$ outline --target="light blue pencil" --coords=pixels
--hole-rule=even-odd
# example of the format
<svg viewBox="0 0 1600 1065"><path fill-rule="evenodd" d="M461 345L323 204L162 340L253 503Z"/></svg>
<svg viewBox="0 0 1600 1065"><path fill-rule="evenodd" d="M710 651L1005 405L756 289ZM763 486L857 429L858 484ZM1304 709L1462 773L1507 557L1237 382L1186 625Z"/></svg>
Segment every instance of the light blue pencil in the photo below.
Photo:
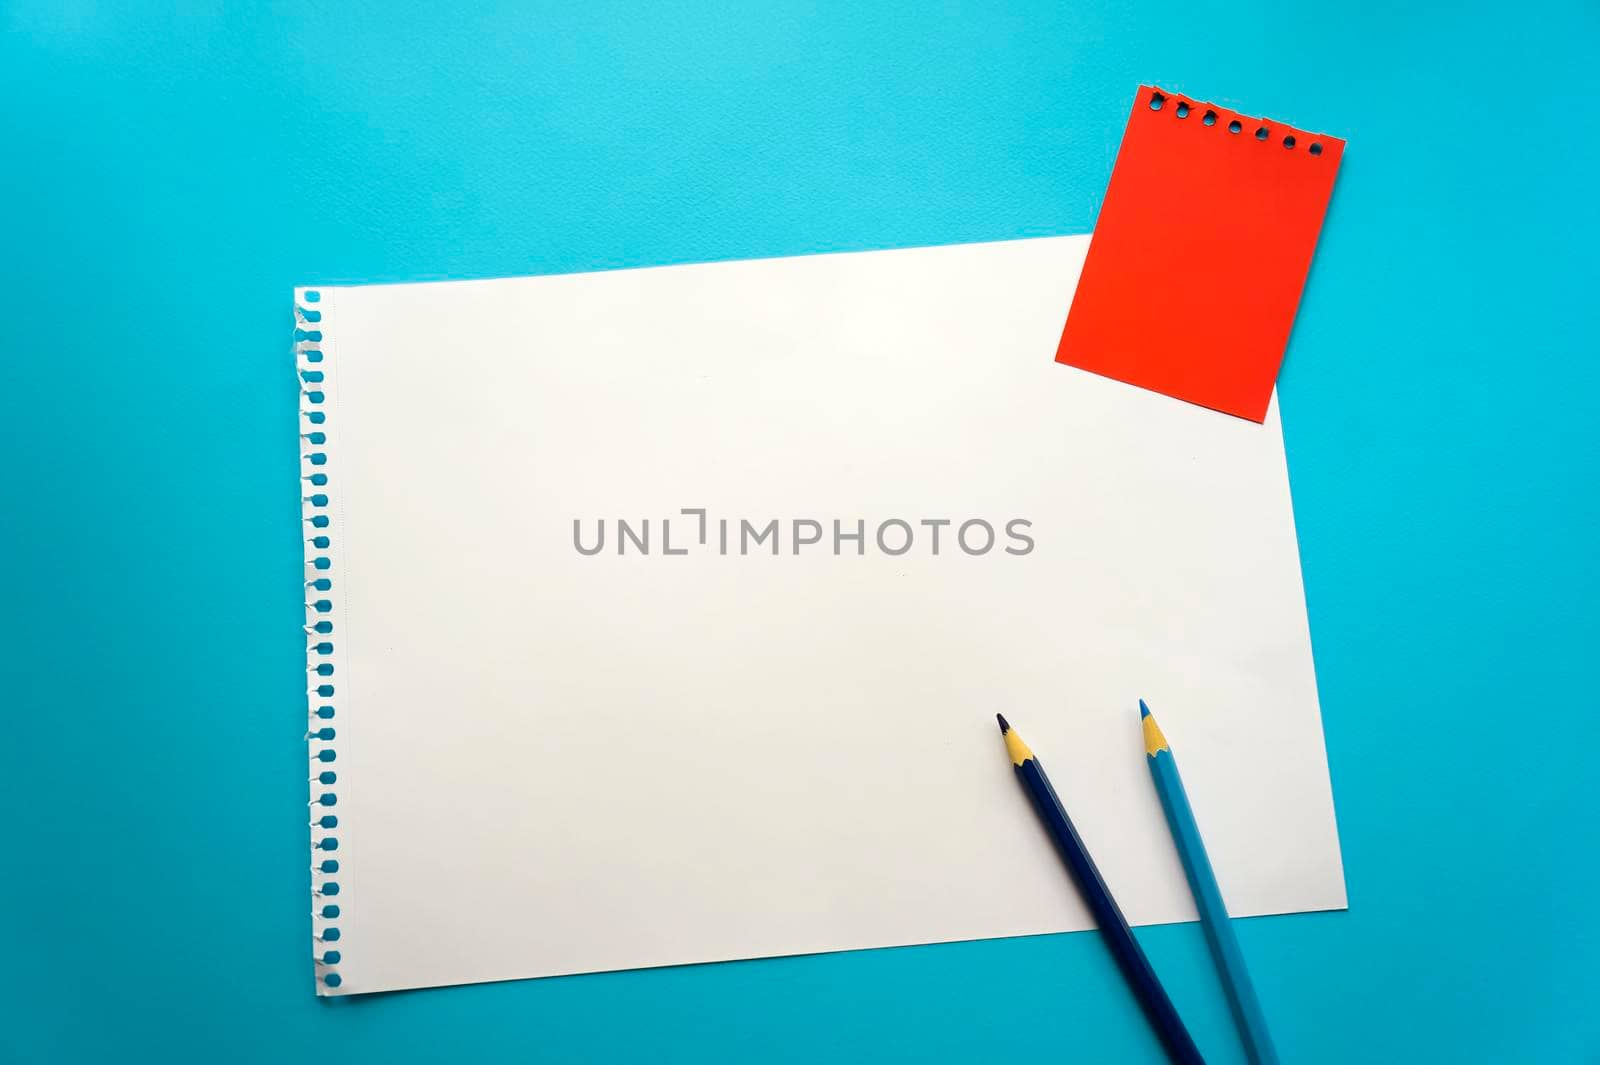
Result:
<svg viewBox="0 0 1600 1065"><path fill-rule="evenodd" d="M1139 702L1149 768L1194 897L1210 947L1223 977L1226 992L1251 1060L1258 1065L1278 1065L1279 1060L1192 811L1171 749L1144 701Z"/></svg>

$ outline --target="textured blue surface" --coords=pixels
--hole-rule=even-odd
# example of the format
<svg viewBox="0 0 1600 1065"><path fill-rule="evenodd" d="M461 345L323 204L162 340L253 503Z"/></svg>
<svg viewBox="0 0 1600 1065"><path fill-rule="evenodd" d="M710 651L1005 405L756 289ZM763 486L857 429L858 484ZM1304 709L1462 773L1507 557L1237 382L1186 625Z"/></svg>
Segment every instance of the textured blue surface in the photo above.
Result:
<svg viewBox="0 0 1600 1065"><path fill-rule="evenodd" d="M0 883L0 1060L30 1062L818 1061L1157 1060L1157 1047L1094 935L1050 937L461 988L326 1004L312 999L308 962L299 523L288 321L292 283L481 276L1084 232L1092 226L1134 87L1143 79L1351 139L1280 387L1351 907L1350 913L1253 920L1239 930L1286 1061L1598 1061L1595 764L1578 743L1596 716L1597 572L1596 111L1589 71L1600 35L1593 3L1290 13L1286 5L1049 1L981 11L643 6L276 3L271 11L15 0L0 7L0 264L9 306L0 427L11 482L0 517L9 580L0 625L8 863ZM1199 1040L1221 1062L1238 1060L1237 1043L1197 925L1140 934Z"/></svg>

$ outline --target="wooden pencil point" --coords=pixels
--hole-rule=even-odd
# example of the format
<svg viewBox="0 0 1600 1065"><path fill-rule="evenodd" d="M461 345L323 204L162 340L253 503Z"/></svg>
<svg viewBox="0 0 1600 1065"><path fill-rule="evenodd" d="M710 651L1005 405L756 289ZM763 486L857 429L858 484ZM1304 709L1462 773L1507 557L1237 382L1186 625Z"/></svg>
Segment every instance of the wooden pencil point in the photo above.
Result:
<svg viewBox="0 0 1600 1065"><path fill-rule="evenodd" d="M1153 757L1163 750L1170 750L1169 744L1152 714L1141 699L1140 703L1142 728L1147 755Z"/></svg>
<svg viewBox="0 0 1600 1065"><path fill-rule="evenodd" d="M1026 761L1035 757L1032 751L1016 732L1001 717L1003 726L1002 730L1008 753L1014 765L1019 767Z"/></svg>

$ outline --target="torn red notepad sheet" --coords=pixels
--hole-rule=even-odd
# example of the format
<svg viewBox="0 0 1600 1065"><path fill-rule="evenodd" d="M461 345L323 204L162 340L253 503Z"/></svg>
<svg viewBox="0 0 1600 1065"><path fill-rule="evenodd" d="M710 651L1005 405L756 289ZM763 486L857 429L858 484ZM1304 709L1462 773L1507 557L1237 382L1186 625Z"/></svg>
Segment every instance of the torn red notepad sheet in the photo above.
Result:
<svg viewBox="0 0 1600 1065"><path fill-rule="evenodd" d="M1143 85L1138 92L1055 359L1063 363L1260 423L1265 416L1342 156L1344 142Z"/></svg>

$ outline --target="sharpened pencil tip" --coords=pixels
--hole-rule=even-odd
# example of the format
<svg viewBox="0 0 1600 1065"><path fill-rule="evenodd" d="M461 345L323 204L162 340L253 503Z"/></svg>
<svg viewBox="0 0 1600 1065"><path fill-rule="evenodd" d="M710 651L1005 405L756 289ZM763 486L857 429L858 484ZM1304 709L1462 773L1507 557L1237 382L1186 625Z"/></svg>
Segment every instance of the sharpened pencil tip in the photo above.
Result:
<svg viewBox="0 0 1600 1065"><path fill-rule="evenodd" d="M1155 757L1161 750L1171 750L1159 726L1142 699L1140 701L1142 731L1148 756Z"/></svg>
<svg viewBox="0 0 1600 1065"><path fill-rule="evenodd" d="M1014 765L1019 766L1034 755L1017 733L1013 730L1003 714L997 713L996 717L1009 755Z"/></svg>

